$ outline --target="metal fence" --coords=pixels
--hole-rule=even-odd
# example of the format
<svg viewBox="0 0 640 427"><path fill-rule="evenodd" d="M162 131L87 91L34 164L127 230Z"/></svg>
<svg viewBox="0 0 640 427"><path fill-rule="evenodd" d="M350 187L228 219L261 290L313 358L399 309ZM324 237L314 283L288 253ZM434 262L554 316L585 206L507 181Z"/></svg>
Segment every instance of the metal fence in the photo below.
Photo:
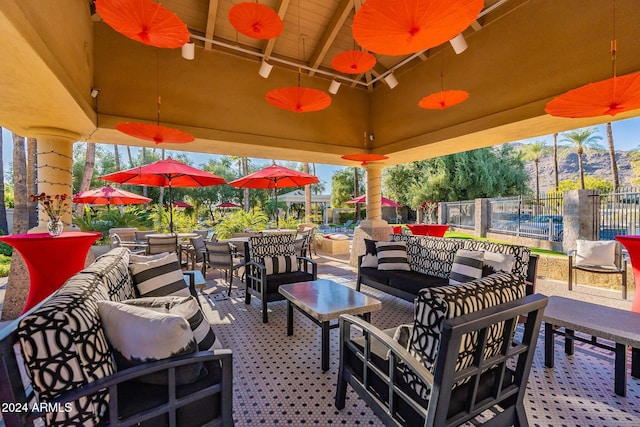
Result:
<svg viewBox="0 0 640 427"><path fill-rule="evenodd" d="M594 235L599 237L600 240L613 240L615 235L633 235L640 234L640 189L633 187L622 187L616 192L605 194L596 195L598 201L594 204Z"/></svg>
<svg viewBox="0 0 640 427"><path fill-rule="evenodd" d="M490 221L489 231L498 233L556 241L562 241L563 235L563 218L562 214L564 202L562 193L550 193L537 196L519 196L493 199L489 200L490 211L489 215Z"/></svg>
<svg viewBox="0 0 640 427"><path fill-rule="evenodd" d="M475 200L469 200L465 201L448 202L444 203L445 216L447 224L453 226L460 228L475 229Z"/></svg>

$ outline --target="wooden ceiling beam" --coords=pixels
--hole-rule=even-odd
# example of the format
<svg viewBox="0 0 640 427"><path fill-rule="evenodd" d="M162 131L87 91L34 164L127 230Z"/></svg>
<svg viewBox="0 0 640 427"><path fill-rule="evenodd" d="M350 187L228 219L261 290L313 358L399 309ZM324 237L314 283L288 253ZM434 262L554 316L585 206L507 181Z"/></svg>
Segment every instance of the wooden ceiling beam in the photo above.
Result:
<svg viewBox="0 0 640 427"><path fill-rule="evenodd" d="M210 40L214 37L215 28L218 5L218 0L209 0L209 5L208 9L206 26L205 33L205 37ZM205 42L204 47L205 50L212 50L212 42Z"/></svg>
<svg viewBox="0 0 640 427"><path fill-rule="evenodd" d="M264 56L264 60L267 60L271 55L275 46L277 38L273 38L268 40L265 47L263 52ZM290 0L281 0L279 5L277 8L277 13L280 18L284 21L285 16L288 8L290 4Z"/></svg>
<svg viewBox="0 0 640 427"><path fill-rule="evenodd" d="M315 51L310 58L309 65L312 68L318 68L326 56L328 51L335 40L339 32L342 28L346 20L354 7L353 0L342 0L331 19ZM316 73L310 70L309 75L312 76Z"/></svg>

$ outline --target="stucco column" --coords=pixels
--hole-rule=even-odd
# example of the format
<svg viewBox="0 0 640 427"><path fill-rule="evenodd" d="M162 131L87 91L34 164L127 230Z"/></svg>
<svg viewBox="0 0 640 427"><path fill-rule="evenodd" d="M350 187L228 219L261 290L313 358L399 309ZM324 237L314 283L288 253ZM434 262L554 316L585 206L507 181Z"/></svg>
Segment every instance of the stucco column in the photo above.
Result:
<svg viewBox="0 0 640 427"><path fill-rule="evenodd" d="M29 136L37 138L37 152L38 180L37 185L38 193L45 193L49 195L65 194L69 196L67 208L61 218L66 228L72 224L71 208L73 153L73 143L79 139L79 135L73 132L56 128L29 128ZM46 226L49 219L45 211L39 206L39 223L38 230L46 231Z"/></svg>
<svg viewBox="0 0 640 427"><path fill-rule="evenodd" d="M361 222L359 226L355 228L350 257L350 265L357 266L357 257L365 252L364 239L380 240L385 241L389 240L392 229L385 220L381 220L381 173L383 165L379 163L374 162L366 164L367 178L366 192L367 208L367 218Z"/></svg>

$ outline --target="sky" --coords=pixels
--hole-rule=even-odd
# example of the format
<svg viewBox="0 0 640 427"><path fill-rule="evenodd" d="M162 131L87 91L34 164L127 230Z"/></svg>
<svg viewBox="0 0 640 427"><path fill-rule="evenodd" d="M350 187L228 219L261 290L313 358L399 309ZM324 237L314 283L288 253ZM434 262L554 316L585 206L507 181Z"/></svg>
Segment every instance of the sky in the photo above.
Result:
<svg viewBox="0 0 640 427"><path fill-rule="evenodd" d="M640 117L612 122L612 126L615 148L620 151L626 151L640 149ZM329 194L331 187L331 178L334 172L342 168L342 166L320 164L316 164L316 170L320 181L324 183L326 189L325 193ZM9 171L9 164L12 160L12 136L10 132L3 128L3 158L5 171ZM216 158L217 155L196 153L187 153L194 166L207 163L209 159ZM543 141L550 147L553 143L552 135L548 135L525 140L515 141L513 142L528 143L539 140ZM606 132L605 124L596 126L598 130L596 134L602 137L601 145L607 147ZM253 164L266 166L271 163L271 159L255 159ZM559 137L559 141L563 138Z"/></svg>

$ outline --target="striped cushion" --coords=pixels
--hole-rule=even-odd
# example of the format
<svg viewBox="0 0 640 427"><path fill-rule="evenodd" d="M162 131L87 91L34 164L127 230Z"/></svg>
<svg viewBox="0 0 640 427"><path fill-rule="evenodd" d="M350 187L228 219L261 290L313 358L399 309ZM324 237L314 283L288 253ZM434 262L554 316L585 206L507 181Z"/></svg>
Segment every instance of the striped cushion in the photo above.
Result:
<svg viewBox="0 0 640 427"><path fill-rule="evenodd" d="M296 271L298 270L297 263L297 257L294 255L279 255L281 256L265 257L264 259L264 263L266 270L267 275L277 274L289 272Z"/></svg>
<svg viewBox="0 0 640 427"><path fill-rule="evenodd" d="M378 265L378 270L401 270L410 271L410 267L407 259L406 242L376 242L376 246Z"/></svg>
<svg viewBox="0 0 640 427"><path fill-rule="evenodd" d="M452 285L469 282L482 276L484 261L484 251L472 251L463 249L459 249L456 253L451 269L451 272L449 278L449 284Z"/></svg>
<svg viewBox="0 0 640 427"><path fill-rule="evenodd" d="M170 296L168 295L190 297L189 290L184 280L179 261L175 253L170 253L159 259L154 259L138 263L130 263L129 268L137 291L140 297Z"/></svg>
<svg viewBox="0 0 640 427"><path fill-rule="evenodd" d="M216 337L211 326L199 306L196 300L193 296L187 297L180 297L166 296L168 297L144 298L140 298L123 301L125 304L143 307L159 312L179 315L187 320L194 335L200 351L204 351L213 350Z"/></svg>

